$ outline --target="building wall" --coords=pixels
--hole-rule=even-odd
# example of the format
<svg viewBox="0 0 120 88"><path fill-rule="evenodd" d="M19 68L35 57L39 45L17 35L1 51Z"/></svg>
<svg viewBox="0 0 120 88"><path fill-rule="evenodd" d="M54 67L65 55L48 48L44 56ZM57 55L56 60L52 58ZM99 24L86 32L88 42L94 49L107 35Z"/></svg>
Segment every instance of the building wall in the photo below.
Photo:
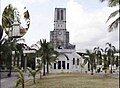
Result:
<svg viewBox="0 0 120 88"><path fill-rule="evenodd" d="M87 65L83 68L79 65L83 63L83 61L82 57L77 54L75 50L72 50L68 49L70 50L64 49L60 49L62 50L57 49L57 50L60 54L58 57L56 62L52 63L50 71L52 73L67 72L80 72L80 74L82 70L82 73L86 73L84 72L87 71ZM59 65L58 67L59 62L61 62L61 69L59 69ZM62 62L65 61L65 70L62 63ZM56 63L56 68L54 68L54 64ZM69 70L67 64L69 63ZM73 57L75 61L74 60L74 65L73 62Z"/></svg>

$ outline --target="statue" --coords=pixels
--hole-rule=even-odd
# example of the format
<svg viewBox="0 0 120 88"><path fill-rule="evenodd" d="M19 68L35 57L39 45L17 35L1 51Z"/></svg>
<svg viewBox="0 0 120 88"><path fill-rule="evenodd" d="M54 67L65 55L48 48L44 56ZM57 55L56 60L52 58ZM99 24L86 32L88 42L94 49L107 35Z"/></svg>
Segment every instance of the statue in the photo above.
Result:
<svg viewBox="0 0 120 88"><path fill-rule="evenodd" d="M16 37L21 36L20 33L20 17L19 12L16 8L14 11L14 20L13 25L12 36Z"/></svg>
<svg viewBox="0 0 120 88"><path fill-rule="evenodd" d="M19 12L16 8L14 11L14 23L18 23L16 24L20 23L20 17Z"/></svg>

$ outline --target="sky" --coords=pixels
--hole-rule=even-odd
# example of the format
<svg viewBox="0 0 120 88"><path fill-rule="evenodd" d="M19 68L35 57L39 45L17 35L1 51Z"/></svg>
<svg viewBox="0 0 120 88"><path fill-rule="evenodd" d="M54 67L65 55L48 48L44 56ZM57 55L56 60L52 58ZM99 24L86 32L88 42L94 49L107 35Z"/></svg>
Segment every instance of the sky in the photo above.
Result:
<svg viewBox="0 0 120 88"><path fill-rule="evenodd" d="M113 19L106 23L106 21L111 12L118 8L112 8L108 7L107 2L102 3L98 0L3 0L0 2L0 24L2 23L1 20L1 16L4 9L8 4L12 4L21 9L25 6L28 10L30 14L30 27L27 32L22 38L23 38L27 41L25 43L29 45L30 47L33 43L34 44L41 39L47 39L48 42L50 39L50 31L53 31L54 29L54 12L55 8L66 8L66 11L67 31L71 32L70 33L70 37L69 35L71 45L72 44L75 44L76 46L76 50L79 51L83 51L86 49L93 49L93 48L98 46L104 49L106 47L106 42L108 42L115 46L116 48L120 47L117 45L119 44L118 35L118 29L112 32L108 32L107 28L110 23L111 23Z"/></svg>

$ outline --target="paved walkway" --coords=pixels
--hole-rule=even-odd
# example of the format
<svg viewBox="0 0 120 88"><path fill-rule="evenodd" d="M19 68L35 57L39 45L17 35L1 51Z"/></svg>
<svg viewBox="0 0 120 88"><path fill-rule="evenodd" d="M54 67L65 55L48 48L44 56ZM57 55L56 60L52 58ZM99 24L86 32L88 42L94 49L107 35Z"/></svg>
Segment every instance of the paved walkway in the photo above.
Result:
<svg viewBox="0 0 120 88"><path fill-rule="evenodd" d="M0 80L0 88L14 88L16 84L17 77L12 74L12 76L8 78L4 78ZM28 79L32 79L32 76L29 76L28 78L28 73L26 73L25 76L25 81L30 80Z"/></svg>

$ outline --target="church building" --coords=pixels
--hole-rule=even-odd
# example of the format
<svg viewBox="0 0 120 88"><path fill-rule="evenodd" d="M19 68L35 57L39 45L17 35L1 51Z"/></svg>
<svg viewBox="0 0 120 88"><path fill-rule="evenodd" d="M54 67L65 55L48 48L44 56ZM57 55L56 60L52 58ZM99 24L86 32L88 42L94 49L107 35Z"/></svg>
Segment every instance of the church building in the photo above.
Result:
<svg viewBox="0 0 120 88"><path fill-rule="evenodd" d="M79 72L83 71L83 72L87 71L87 67L86 69L87 65L85 68L83 68L79 65L84 62L83 61L82 57L78 54L76 52L75 45L69 43L69 31L67 31L66 26L66 8L55 8L54 17L54 30L52 31L50 31L50 43L51 41L53 45L55 50L59 52L61 54L58 57L56 62L51 65L51 67L50 72L54 73L67 72Z"/></svg>

